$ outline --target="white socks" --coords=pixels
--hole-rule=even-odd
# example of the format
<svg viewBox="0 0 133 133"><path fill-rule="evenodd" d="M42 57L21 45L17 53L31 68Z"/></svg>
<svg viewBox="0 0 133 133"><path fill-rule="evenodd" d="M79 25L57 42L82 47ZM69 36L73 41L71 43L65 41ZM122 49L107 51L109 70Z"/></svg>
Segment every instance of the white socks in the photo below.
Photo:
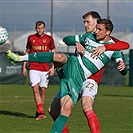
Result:
<svg viewBox="0 0 133 133"><path fill-rule="evenodd" d="M28 61L28 54L26 55L20 56L20 61Z"/></svg>

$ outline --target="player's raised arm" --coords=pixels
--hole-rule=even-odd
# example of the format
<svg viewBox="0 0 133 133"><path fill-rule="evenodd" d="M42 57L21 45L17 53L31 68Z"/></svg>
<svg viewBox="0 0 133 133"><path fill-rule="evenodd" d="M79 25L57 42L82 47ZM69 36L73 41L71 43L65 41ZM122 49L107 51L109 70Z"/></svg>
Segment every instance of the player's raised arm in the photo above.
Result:
<svg viewBox="0 0 133 133"><path fill-rule="evenodd" d="M71 46L76 46L76 43L75 36L67 36L63 38L63 41L66 45Z"/></svg>
<svg viewBox="0 0 133 133"><path fill-rule="evenodd" d="M76 46L75 50L76 48L76 52L84 54L84 48L82 44L81 44L79 39L76 40L76 37L79 38L76 36L80 36L81 35L78 35L74 36L67 36L62 40L64 41L66 45L71 46Z"/></svg>
<svg viewBox="0 0 133 133"><path fill-rule="evenodd" d="M129 43L119 40L111 36L112 40L116 43L112 44L108 44L110 45L106 44L104 45L106 49L106 51L109 50L122 50L129 49L130 46Z"/></svg>

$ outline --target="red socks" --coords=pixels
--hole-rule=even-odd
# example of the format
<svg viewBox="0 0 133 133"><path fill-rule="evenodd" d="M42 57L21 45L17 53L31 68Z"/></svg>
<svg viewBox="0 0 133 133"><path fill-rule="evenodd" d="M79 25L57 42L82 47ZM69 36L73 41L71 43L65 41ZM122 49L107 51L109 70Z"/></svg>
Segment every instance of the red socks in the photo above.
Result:
<svg viewBox="0 0 133 133"><path fill-rule="evenodd" d="M38 104L36 105L37 107L37 112L40 114L44 114L43 103Z"/></svg>
<svg viewBox="0 0 133 133"><path fill-rule="evenodd" d="M69 133L68 126L68 124L66 124L62 132L63 133Z"/></svg>
<svg viewBox="0 0 133 133"><path fill-rule="evenodd" d="M93 110L88 110L90 111L85 112L85 115L88 121L88 124L90 128L91 133L100 133L100 126L99 121L96 115ZM68 126L68 124L66 124L62 132L63 133L69 133Z"/></svg>
<svg viewBox="0 0 133 133"><path fill-rule="evenodd" d="M88 121L88 124L90 128L91 133L100 133L100 126L99 121L96 115L93 110L88 110L90 111L85 112L85 115Z"/></svg>

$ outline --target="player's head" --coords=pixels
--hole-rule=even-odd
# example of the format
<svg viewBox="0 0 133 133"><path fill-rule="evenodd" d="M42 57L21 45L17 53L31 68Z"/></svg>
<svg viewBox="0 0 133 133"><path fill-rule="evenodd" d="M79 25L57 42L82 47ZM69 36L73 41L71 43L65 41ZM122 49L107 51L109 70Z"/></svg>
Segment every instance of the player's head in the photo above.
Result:
<svg viewBox="0 0 133 133"><path fill-rule="evenodd" d="M110 35L113 30L113 22L112 24L111 20L107 19L99 19L101 20L97 20L96 31L95 30L96 38L96 39L100 41L104 41L105 42L110 40Z"/></svg>
<svg viewBox="0 0 133 133"><path fill-rule="evenodd" d="M98 12L94 11L90 11L88 12L81 17L84 19L84 25L86 32L94 32L96 29L97 20L101 19L100 14L99 16Z"/></svg>
<svg viewBox="0 0 133 133"><path fill-rule="evenodd" d="M35 28L37 32L38 35L41 36L43 35L46 28L45 27L45 23L42 21L37 21L36 24Z"/></svg>

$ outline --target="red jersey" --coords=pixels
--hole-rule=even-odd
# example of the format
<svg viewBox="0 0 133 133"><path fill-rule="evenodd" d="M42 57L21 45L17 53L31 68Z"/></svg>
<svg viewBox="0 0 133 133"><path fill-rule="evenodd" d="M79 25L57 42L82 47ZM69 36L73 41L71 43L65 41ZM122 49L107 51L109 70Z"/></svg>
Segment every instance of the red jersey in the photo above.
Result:
<svg viewBox="0 0 133 133"><path fill-rule="evenodd" d="M103 68L99 70L99 71L88 78L89 79L93 79L94 80L99 84L101 82L104 71L105 67L103 67Z"/></svg>
<svg viewBox="0 0 133 133"><path fill-rule="evenodd" d="M27 44L26 48L29 49L30 49L30 53L41 52L48 52L52 50L53 49L55 49L55 46L54 41L52 37L46 34L45 34L42 36L38 36L37 34L33 34L34 35L30 35L28 38ZM31 62L29 63L30 69L31 70L46 71L47 71L51 68L50 67L49 63L41 63L35 62Z"/></svg>

